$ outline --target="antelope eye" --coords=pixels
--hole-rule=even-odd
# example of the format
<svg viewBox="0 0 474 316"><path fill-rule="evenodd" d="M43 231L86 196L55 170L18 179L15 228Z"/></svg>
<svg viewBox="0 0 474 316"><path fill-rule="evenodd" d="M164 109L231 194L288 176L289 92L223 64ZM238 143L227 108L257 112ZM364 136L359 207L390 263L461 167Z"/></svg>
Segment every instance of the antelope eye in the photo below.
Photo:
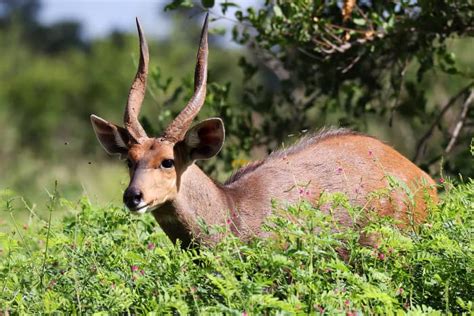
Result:
<svg viewBox="0 0 474 316"><path fill-rule="evenodd" d="M171 159L166 159L162 161L161 166L163 168L167 168L165 169L172 168L174 165L174 161Z"/></svg>

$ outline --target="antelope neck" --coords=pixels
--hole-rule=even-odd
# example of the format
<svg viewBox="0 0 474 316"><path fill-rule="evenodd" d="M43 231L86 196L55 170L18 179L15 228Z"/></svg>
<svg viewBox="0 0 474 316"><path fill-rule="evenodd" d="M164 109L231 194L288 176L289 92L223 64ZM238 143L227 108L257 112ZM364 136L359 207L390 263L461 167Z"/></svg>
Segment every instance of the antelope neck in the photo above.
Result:
<svg viewBox="0 0 474 316"><path fill-rule="evenodd" d="M191 236L194 236L198 242L215 242L219 240L219 236L213 236L205 235L201 228L200 223L201 219L209 228L215 225L220 226L227 225L234 234L238 235L238 229L235 223L237 216L234 202L231 196L225 192L224 187L210 178L196 165L192 164L182 173L180 181L178 193L175 199L154 211L153 214L166 234L174 241L178 239L182 240L184 247L188 246L191 241ZM186 236L178 236L178 233L183 231L182 228L187 232Z"/></svg>

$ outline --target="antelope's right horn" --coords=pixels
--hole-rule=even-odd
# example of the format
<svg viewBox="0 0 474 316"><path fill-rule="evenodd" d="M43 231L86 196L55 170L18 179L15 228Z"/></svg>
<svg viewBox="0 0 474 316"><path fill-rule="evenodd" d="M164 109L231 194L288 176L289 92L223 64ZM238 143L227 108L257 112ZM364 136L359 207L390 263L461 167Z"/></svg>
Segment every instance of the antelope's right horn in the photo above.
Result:
<svg viewBox="0 0 474 316"><path fill-rule="evenodd" d="M207 73L208 45L208 20L209 14L207 14L202 29L199 48L197 55L197 61L195 70L194 87L194 93L193 95L185 107L167 128L164 133L164 138L165 138L173 142L181 141L189 128L193 120L199 112L204 103L206 95Z"/></svg>

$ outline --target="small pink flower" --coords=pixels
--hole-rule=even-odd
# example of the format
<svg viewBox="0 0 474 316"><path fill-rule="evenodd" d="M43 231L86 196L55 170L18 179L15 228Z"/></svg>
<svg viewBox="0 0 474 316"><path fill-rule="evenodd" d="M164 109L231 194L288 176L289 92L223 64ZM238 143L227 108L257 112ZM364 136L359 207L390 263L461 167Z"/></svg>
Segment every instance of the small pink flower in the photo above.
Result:
<svg viewBox="0 0 474 316"><path fill-rule="evenodd" d="M357 316L357 313L354 311L348 311L346 314L346 316Z"/></svg>
<svg viewBox="0 0 474 316"><path fill-rule="evenodd" d="M325 310L323 307L317 304L315 306L314 304L314 309L319 311L320 314L323 314Z"/></svg>
<svg viewBox="0 0 474 316"><path fill-rule="evenodd" d="M310 195L310 191L306 191L306 195L309 196Z"/></svg>
<svg viewBox="0 0 474 316"><path fill-rule="evenodd" d="M155 249L156 245L155 247L155 244L150 242L149 244L148 242L147 248L148 250L152 250Z"/></svg>
<svg viewBox="0 0 474 316"><path fill-rule="evenodd" d="M368 152L369 156L372 156L373 154L373 153L370 149Z"/></svg>
<svg viewBox="0 0 474 316"><path fill-rule="evenodd" d="M348 300L347 300L343 303L347 306L351 305L350 304L350 301Z"/></svg>
<svg viewBox="0 0 474 316"><path fill-rule="evenodd" d="M145 272L142 268L142 270L140 270L140 274L143 275L145 274Z"/></svg>
<svg viewBox="0 0 474 316"><path fill-rule="evenodd" d="M445 179L441 177L440 179L439 177L439 181L441 184L445 183Z"/></svg>
<svg viewBox="0 0 474 316"><path fill-rule="evenodd" d="M402 295L404 293L404 289L400 287L397 291L397 295Z"/></svg>
<svg viewBox="0 0 474 316"><path fill-rule="evenodd" d="M231 219L227 219L226 222L227 225L230 225L231 223Z"/></svg>
<svg viewBox="0 0 474 316"><path fill-rule="evenodd" d="M385 255L383 253L379 253L378 255L378 259L382 261L385 260Z"/></svg>
<svg viewBox="0 0 474 316"><path fill-rule="evenodd" d="M248 316L247 312L245 311L243 311L242 314L242 316Z"/></svg>
<svg viewBox="0 0 474 316"><path fill-rule="evenodd" d="M343 172L343 168L342 167L338 167L336 170L337 175L338 174L341 174Z"/></svg>
<svg viewBox="0 0 474 316"><path fill-rule="evenodd" d="M134 272L138 271L139 267L135 265L132 265L131 267L131 271Z"/></svg>
<svg viewBox="0 0 474 316"><path fill-rule="evenodd" d="M304 194L304 189L302 188L299 189L299 194L302 195Z"/></svg>

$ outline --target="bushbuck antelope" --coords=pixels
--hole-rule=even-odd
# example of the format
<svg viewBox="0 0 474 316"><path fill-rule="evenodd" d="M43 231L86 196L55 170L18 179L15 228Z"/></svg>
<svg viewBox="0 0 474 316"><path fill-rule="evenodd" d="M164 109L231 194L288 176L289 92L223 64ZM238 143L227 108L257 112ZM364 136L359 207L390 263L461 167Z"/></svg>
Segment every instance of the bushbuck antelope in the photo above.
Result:
<svg viewBox="0 0 474 316"><path fill-rule="evenodd" d="M292 203L304 199L315 203L323 192L344 192L352 203L374 210L381 215L387 215L406 223L411 220L418 222L426 217L427 207L423 199L426 194L436 198L436 190L432 179L402 155L377 139L343 129L333 129L306 137L290 148L275 152L265 159L252 163L236 172L226 183L220 184L208 177L194 162L200 159L208 159L214 156L221 150L224 140L224 125L220 118L210 118L190 127L193 120L205 102L206 88L208 47L206 18L201 35L196 67L194 93L187 105L158 138L148 137L138 120L141 105L145 95L149 56L147 44L138 21L137 25L140 43L140 59L137 73L131 87L124 115L124 128L91 114L91 121L98 140L109 154L117 154L126 158L131 180L123 196L124 202L131 212L140 214L151 211L159 224L172 241L181 240L183 246L187 246L194 240L200 243L213 243L220 237L207 236L201 231L200 219L208 225L227 225L230 231L243 239L255 236L263 236L261 224L271 211L271 199ZM406 193L389 189L388 176L404 181L413 193L414 206L406 206ZM341 208L334 215L344 225L351 225L351 217ZM370 198L372 192L388 189L390 193L377 199Z"/></svg>

